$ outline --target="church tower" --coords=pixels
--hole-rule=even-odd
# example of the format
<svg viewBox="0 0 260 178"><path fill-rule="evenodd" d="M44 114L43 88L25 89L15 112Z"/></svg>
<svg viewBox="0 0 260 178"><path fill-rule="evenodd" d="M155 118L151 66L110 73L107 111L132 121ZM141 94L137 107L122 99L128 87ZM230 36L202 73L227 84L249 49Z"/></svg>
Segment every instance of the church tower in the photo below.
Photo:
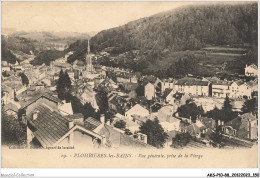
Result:
<svg viewBox="0 0 260 178"><path fill-rule="evenodd" d="M88 41L88 50L86 56L86 60L87 66L86 70L89 72L93 72L94 70L92 63L92 61L90 53L90 48L89 39Z"/></svg>

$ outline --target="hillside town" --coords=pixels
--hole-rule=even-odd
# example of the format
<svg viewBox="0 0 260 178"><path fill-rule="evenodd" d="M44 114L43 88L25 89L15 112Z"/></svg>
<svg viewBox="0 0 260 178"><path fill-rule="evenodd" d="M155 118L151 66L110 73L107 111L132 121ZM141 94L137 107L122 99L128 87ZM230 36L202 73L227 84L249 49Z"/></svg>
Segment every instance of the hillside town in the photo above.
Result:
<svg viewBox="0 0 260 178"><path fill-rule="evenodd" d="M67 147L116 148L128 147L133 148L170 148L174 149L191 148L231 148L242 147L249 148L256 144L258 139L258 115L257 111L258 93L258 68L254 63L244 66L244 76L234 80L221 79L216 77L197 77L190 75L180 78L164 78L160 79L152 75L147 76L129 69L116 68L100 65L96 63L101 55L108 55L105 51L98 54L91 54L90 45L88 40L88 49L86 54L85 61L77 60L69 64L66 59L74 52L69 52L63 57L51 62L49 67L45 64L33 66L29 61L23 61L12 64L2 60L2 118L8 124L20 123L15 125L15 129L6 133L19 135L24 134L24 138L19 138L19 144L23 144L33 148L48 148L60 145Z"/></svg>

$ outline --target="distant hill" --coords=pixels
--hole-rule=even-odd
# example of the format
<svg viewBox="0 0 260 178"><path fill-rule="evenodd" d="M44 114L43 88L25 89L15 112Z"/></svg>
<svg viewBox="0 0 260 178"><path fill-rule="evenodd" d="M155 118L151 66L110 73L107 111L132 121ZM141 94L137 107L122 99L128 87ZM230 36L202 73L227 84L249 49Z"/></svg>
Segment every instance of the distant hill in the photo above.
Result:
<svg viewBox="0 0 260 178"><path fill-rule="evenodd" d="M65 43L65 44L74 42L79 39L86 39L90 38L90 35L86 33L68 32L49 32L45 31L35 32L36 31L29 32L19 31L11 34L8 36L15 37L20 37L28 39L33 40L44 42L49 42L53 41L54 42L58 42Z"/></svg>
<svg viewBox="0 0 260 178"><path fill-rule="evenodd" d="M94 47L97 51L103 50L108 47L116 47L121 48L122 52L128 51L130 49L151 50L152 53L166 49L177 51L202 49L200 48L210 45L225 45L236 46L257 45L257 3L253 4L235 5L224 4L226 5L196 6L190 6L167 12L158 14L150 17L131 22L123 26L103 31L94 36L92 40Z"/></svg>
<svg viewBox="0 0 260 178"><path fill-rule="evenodd" d="M87 33L65 32L34 32L14 31L6 30L6 35L2 35L2 60L9 61L7 62L15 63L16 60L21 61L25 60L28 56L33 54L36 57L34 62L30 62L35 65L45 63L49 64L50 61L55 60L57 56L58 58L62 56L66 47L70 44L80 39L83 40L91 37ZM18 56L15 57L15 53L20 55Z"/></svg>
<svg viewBox="0 0 260 178"><path fill-rule="evenodd" d="M1 44L1 60L6 61L12 64L13 64L18 60L15 55L11 52L7 45L6 39L2 34L1 36L1 41L2 39Z"/></svg>
<svg viewBox="0 0 260 178"><path fill-rule="evenodd" d="M111 55L117 58L118 55L138 50L138 55L133 55L134 60L132 68L138 66L142 72L149 70L160 70L159 66L167 61L168 66L175 63L183 57L182 51L196 51L206 47L212 47L217 46L229 48L246 48L246 53L257 46L257 28L258 24L257 13L257 3L249 3L245 4L233 5L228 4L218 5L214 5L192 6L184 7L127 23L126 25L102 31L91 38L91 50L96 53L103 51L107 51ZM73 55L69 57L70 63L77 59L83 60L87 47L86 41L78 41L70 45L67 50L71 50L75 51ZM129 65L124 62L119 64L124 67ZM204 56L192 54L200 58ZM256 62L257 58L249 60ZM118 61L115 65L119 65ZM126 60L132 60L128 58Z"/></svg>

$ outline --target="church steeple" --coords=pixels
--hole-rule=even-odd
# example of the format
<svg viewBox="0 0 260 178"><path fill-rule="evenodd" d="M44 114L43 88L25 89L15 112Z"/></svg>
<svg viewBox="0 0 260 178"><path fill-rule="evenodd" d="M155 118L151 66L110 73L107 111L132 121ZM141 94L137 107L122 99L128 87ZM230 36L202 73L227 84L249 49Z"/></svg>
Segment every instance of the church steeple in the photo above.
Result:
<svg viewBox="0 0 260 178"><path fill-rule="evenodd" d="M88 54L90 54L90 49L89 38L88 41Z"/></svg>
<svg viewBox="0 0 260 178"><path fill-rule="evenodd" d="M90 53L90 47L89 38L88 40L88 47L86 57L87 68L85 69L89 72L93 72L94 70L94 68L92 64L92 61Z"/></svg>

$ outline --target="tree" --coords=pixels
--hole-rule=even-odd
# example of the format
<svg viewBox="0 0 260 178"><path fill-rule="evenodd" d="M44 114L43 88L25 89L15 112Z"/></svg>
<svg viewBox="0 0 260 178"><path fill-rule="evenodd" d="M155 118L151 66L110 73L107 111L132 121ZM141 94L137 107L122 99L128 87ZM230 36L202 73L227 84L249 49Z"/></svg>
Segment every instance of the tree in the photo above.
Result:
<svg viewBox="0 0 260 178"><path fill-rule="evenodd" d="M243 105L241 109L242 112L245 113L251 113L257 115L258 113L258 104L256 98L254 98L250 100L246 100Z"/></svg>
<svg viewBox="0 0 260 178"><path fill-rule="evenodd" d="M65 92L64 88L65 89L64 74L63 70L61 70L59 74L59 80L58 78L56 89L58 93L58 98L62 100L64 100L65 96Z"/></svg>
<svg viewBox="0 0 260 178"><path fill-rule="evenodd" d="M135 90L137 94L137 96L144 96L144 86L143 81L142 83L139 79L138 81L138 85L136 89Z"/></svg>
<svg viewBox="0 0 260 178"><path fill-rule="evenodd" d="M65 71L64 76L64 80L65 86L67 89L71 89L71 81L69 76L67 72L68 71Z"/></svg>
<svg viewBox="0 0 260 178"><path fill-rule="evenodd" d="M2 119L1 117L2 123L2 144L7 144L22 145L26 143L26 126L24 125L15 118L6 114L3 111L2 114Z"/></svg>
<svg viewBox="0 0 260 178"><path fill-rule="evenodd" d="M150 120L148 120L140 126L140 132L147 135L147 143L155 147L159 148L163 148L166 141L168 137L168 135L164 130L160 124L158 119L156 118L155 117L154 121Z"/></svg>
<svg viewBox="0 0 260 178"><path fill-rule="evenodd" d="M231 120L232 120L237 117L237 113L232 111L232 105L230 103L232 102L230 101L228 96L226 96L223 106L220 113L221 120L225 122L225 123L230 121Z"/></svg>
<svg viewBox="0 0 260 178"><path fill-rule="evenodd" d="M84 118L93 117L95 117L96 112L95 111L95 110L90 103L86 102L88 103L85 103L85 105L83 105L81 113L84 115Z"/></svg>
<svg viewBox="0 0 260 178"><path fill-rule="evenodd" d="M59 58L64 57L64 52L62 51L60 51L53 49L49 50L46 50L42 51L38 54L35 56L37 57L33 58L35 59L29 62L33 65L43 65L41 64L45 63L45 65L49 66L51 62L52 61L53 61Z"/></svg>
<svg viewBox="0 0 260 178"><path fill-rule="evenodd" d="M221 134L221 126L217 126L216 131L210 135L211 140L216 144L219 144L217 145L221 144L222 140L223 140L223 136Z"/></svg>
<svg viewBox="0 0 260 178"><path fill-rule="evenodd" d="M228 99L230 98L226 95L226 96L222 109L224 111L232 111L232 105L230 103L232 102Z"/></svg>
<svg viewBox="0 0 260 178"><path fill-rule="evenodd" d="M100 113L105 114L108 110L108 98L107 93L104 87L100 86L99 86L97 90L96 97L97 104L99 107Z"/></svg>
<svg viewBox="0 0 260 178"><path fill-rule="evenodd" d="M66 102L69 102L71 97L71 88L72 90L71 82L70 78L67 72L68 71L65 71L64 76L65 90L65 98Z"/></svg>
<svg viewBox="0 0 260 178"><path fill-rule="evenodd" d="M191 116L192 121L195 122L197 117L198 116L203 114L204 112L202 106L198 106L193 102L191 100L187 100L185 105L180 106L177 111L181 117L190 118Z"/></svg>
<svg viewBox="0 0 260 178"><path fill-rule="evenodd" d="M177 135L173 138L172 139L172 143L171 147L175 148L182 147L186 146L190 141L192 138L192 136L188 133L182 133L178 134L175 134Z"/></svg>
<svg viewBox="0 0 260 178"><path fill-rule="evenodd" d="M71 102L73 113L82 113L85 119L89 117L99 118L98 115L98 114L95 110L90 103L85 103L84 106L76 96L72 96L71 98Z"/></svg>
<svg viewBox="0 0 260 178"><path fill-rule="evenodd" d="M71 102L73 113L82 113L83 108L83 104L81 103L80 98L79 100L76 96L72 96L71 98Z"/></svg>
<svg viewBox="0 0 260 178"><path fill-rule="evenodd" d="M117 121L114 125L115 127L123 130L126 128L126 122L122 120Z"/></svg>
<svg viewBox="0 0 260 178"><path fill-rule="evenodd" d="M19 73L19 77L20 76L22 80L22 84L26 86L28 86L29 82L28 77L23 73Z"/></svg>
<svg viewBox="0 0 260 178"><path fill-rule="evenodd" d="M71 90L72 86L71 85L71 81L69 76L67 72L67 70L64 74L63 70L61 70L59 76L59 78L57 82L56 91L57 89L59 99L64 100L64 99L68 102L70 101L71 95Z"/></svg>
<svg viewBox="0 0 260 178"><path fill-rule="evenodd" d="M215 106L213 110L208 111L205 115L209 118L211 118L215 120L216 120L216 121L221 119L221 110L219 109Z"/></svg>

